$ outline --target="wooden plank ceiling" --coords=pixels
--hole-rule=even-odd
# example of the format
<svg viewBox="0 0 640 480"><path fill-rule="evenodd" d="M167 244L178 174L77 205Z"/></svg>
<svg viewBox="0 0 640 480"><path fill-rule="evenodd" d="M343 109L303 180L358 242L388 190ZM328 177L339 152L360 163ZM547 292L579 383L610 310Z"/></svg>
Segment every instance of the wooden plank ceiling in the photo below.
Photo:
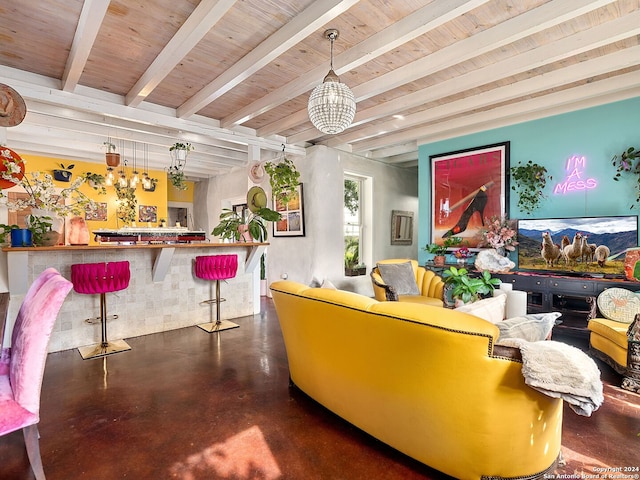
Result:
<svg viewBox="0 0 640 480"><path fill-rule="evenodd" d="M376 160L409 167L416 165L417 145L640 95L640 0L203 0L3 0L0 6L0 81L17 89L26 100L28 112L24 123L0 133L0 141L20 152L102 161L101 146L108 136L124 147L125 156L147 144L151 169L168 166L168 146L180 138L196 145L186 168L192 178L212 176L259 159L274 158L285 144L290 155L304 155L304 148L317 143L342 149ZM334 45L334 70L356 95L357 109L354 125L338 136L323 135L309 123L306 107L310 91L323 80L329 68L330 43L322 34L329 27L341 31Z"/></svg>

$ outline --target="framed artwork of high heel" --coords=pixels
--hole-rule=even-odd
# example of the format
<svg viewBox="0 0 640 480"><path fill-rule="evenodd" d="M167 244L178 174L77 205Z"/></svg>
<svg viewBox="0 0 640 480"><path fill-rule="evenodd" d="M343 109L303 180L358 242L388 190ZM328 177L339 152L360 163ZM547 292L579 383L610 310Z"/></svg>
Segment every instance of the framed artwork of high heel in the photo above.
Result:
<svg viewBox="0 0 640 480"><path fill-rule="evenodd" d="M465 245L471 248L476 248L480 240L480 232L489 217L507 214L509 185L508 181L510 141L430 156L431 198L432 211L431 222L431 243L443 244L445 239L452 236L461 237Z"/></svg>

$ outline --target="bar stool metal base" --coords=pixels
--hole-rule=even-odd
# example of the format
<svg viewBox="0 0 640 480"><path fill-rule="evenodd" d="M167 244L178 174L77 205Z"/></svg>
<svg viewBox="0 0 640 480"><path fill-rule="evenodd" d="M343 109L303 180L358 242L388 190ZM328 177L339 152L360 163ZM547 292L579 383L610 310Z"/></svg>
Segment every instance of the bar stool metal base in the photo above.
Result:
<svg viewBox="0 0 640 480"><path fill-rule="evenodd" d="M78 350L83 359L88 359L102 357L112 354L121 352L131 350L131 346L124 340L115 340L104 343L100 343L87 346L79 347Z"/></svg>
<svg viewBox="0 0 640 480"><path fill-rule="evenodd" d="M209 333L217 332L231 329L240 327L235 323L231 322L227 320L223 320L219 322L213 322L202 324L196 325L200 328Z"/></svg>

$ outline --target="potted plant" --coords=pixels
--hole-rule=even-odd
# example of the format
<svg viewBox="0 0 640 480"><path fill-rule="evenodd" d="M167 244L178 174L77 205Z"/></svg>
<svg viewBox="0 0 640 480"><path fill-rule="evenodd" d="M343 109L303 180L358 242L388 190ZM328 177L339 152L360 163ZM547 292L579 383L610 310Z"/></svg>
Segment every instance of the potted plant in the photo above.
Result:
<svg viewBox="0 0 640 480"><path fill-rule="evenodd" d="M173 187L179 190L187 190L188 186L187 186L184 171L175 166L171 166L173 167L169 167L167 175L169 180Z"/></svg>
<svg viewBox="0 0 640 480"><path fill-rule="evenodd" d="M189 152L194 149L191 143L185 142L175 142L169 149L170 153L171 153L175 160L182 161L186 159Z"/></svg>
<svg viewBox="0 0 640 480"><path fill-rule="evenodd" d="M540 201L544 198L543 189L545 188L547 181L552 179L552 175L547 175L547 171L545 167L533 162L530 160L523 164L519 161L517 166L511 167L510 171L512 184L511 189L518 193L518 208L525 213L531 213L539 207Z"/></svg>
<svg viewBox="0 0 640 480"><path fill-rule="evenodd" d="M51 217L44 215L34 215L32 214L27 216L26 220L29 229L32 233L32 241L35 246L52 246L57 244L60 239L60 233L56 231L52 230L53 220Z"/></svg>
<svg viewBox="0 0 640 480"><path fill-rule="evenodd" d="M114 144L109 141L105 141L103 144L106 150L105 157L106 164L110 167L115 167L119 166L120 162L120 154L116 152L116 148L115 144Z"/></svg>
<svg viewBox="0 0 640 480"><path fill-rule="evenodd" d="M448 248L458 245L462 243L462 238L460 237L453 236L445 239L442 244L434 243L427 244L424 248L425 251L434 255L433 261L435 266L444 266L446 261L446 257L445 256Z"/></svg>
<svg viewBox="0 0 640 480"><path fill-rule="evenodd" d="M106 194L105 181L105 176L101 174L90 172L84 172L83 175L89 185L100 194Z"/></svg>
<svg viewBox="0 0 640 480"><path fill-rule="evenodd" d="M74 164L70 164L66 166L62 163L58 165L60 165L61 169L54 169L53 171L55 180L63 182L70 182L72 175L71 171L75 166Z"/></svg>
<svg viewBox="0 0 640 480"><path fill-rule="evenodd" d="M628 149L622 152L619 156L615 155L612 159L612 164L616 169L616 173L613 178L615 181L619 181L623 172L630 174L635 175L637 181L634 183L636 191L636 196L635 203L640 203L640 150L636 150L635 147L629 147ZM633 203L630 208L634 207Z"/></svg>
<svg viewBox="0 0 640 480"><path fill-rule="evenodd" d="M492 278L489 271L485 270L477 277L471 277L465 268L457 268L452 266L443 272L443 279L445 283L445 301L449 295L455 301L456 307L460 303L467 303L477 301L482 296L487 295L493 292L494 288L500 284L500 280L496 278Z"/></svg>
<svg viewBox="0 0 640 480"><path fill-rule="evenodd" d="M260 296L267 296L267 291L266 268L266 255L263 253L260 258Z"/></svg>
<svg viewBox="0 0 640 480"><path fill-rule="evenodd" d="M292 161L285 157L279 162L267 162L263 165L270 178L270 184L273 196L279 201L286 205L291 199L296 190L299 180L300 174Z"/></svg>
<svg viewBox="0 0 640 480"><path fill-rule="evenodd" d="M252 239L259 242L265 242L268 236L265 222L270 221L276 221L280 220L280 214L266 207L258 209L255 213L246 208L243 213L239 213L231 209L223 209L219 217L220 223L213 229L212 234L219 237L224 240L228 240L236 242L243 241L249 241L247 236L243 236L243 232L247 231Z"/></svg>
<svg viewBox="0 0 640 480"><path fill-rule="evenodd" d="M10 234L12 230L21 228L17 225L13 224L12 225L0 224L0 245L6 246L6 245L10 244L11 240L10 239Z"/></svg>

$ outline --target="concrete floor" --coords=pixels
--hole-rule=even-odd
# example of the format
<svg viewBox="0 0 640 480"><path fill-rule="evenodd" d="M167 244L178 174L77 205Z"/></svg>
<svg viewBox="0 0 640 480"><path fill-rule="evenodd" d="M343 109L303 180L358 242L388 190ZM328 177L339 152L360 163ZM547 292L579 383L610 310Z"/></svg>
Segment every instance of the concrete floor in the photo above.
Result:
<svg viewBox="0 0 640 480"><path fill-rule="evenodd" d="M48 480L100 479L305 479L436 479L449 478L379 443L318 405L289 384L285 350L272 301L263 298L263 314L233 320L241 327L218 334L209 334L196 327L128 339L133 350L102 359L82 360L76 349L49 355L43 386L40 429L42 457ZM581 417L565 406L563 452L567 465L557 469L556 474L596 475L596 468L640 467L640 396L618 388L621 378L606 365L599 362L605 387L605 404L590 417ZM20 431L0 438L0 479L33 479ZM586 349L584 340L566 340Z"/></svg>

